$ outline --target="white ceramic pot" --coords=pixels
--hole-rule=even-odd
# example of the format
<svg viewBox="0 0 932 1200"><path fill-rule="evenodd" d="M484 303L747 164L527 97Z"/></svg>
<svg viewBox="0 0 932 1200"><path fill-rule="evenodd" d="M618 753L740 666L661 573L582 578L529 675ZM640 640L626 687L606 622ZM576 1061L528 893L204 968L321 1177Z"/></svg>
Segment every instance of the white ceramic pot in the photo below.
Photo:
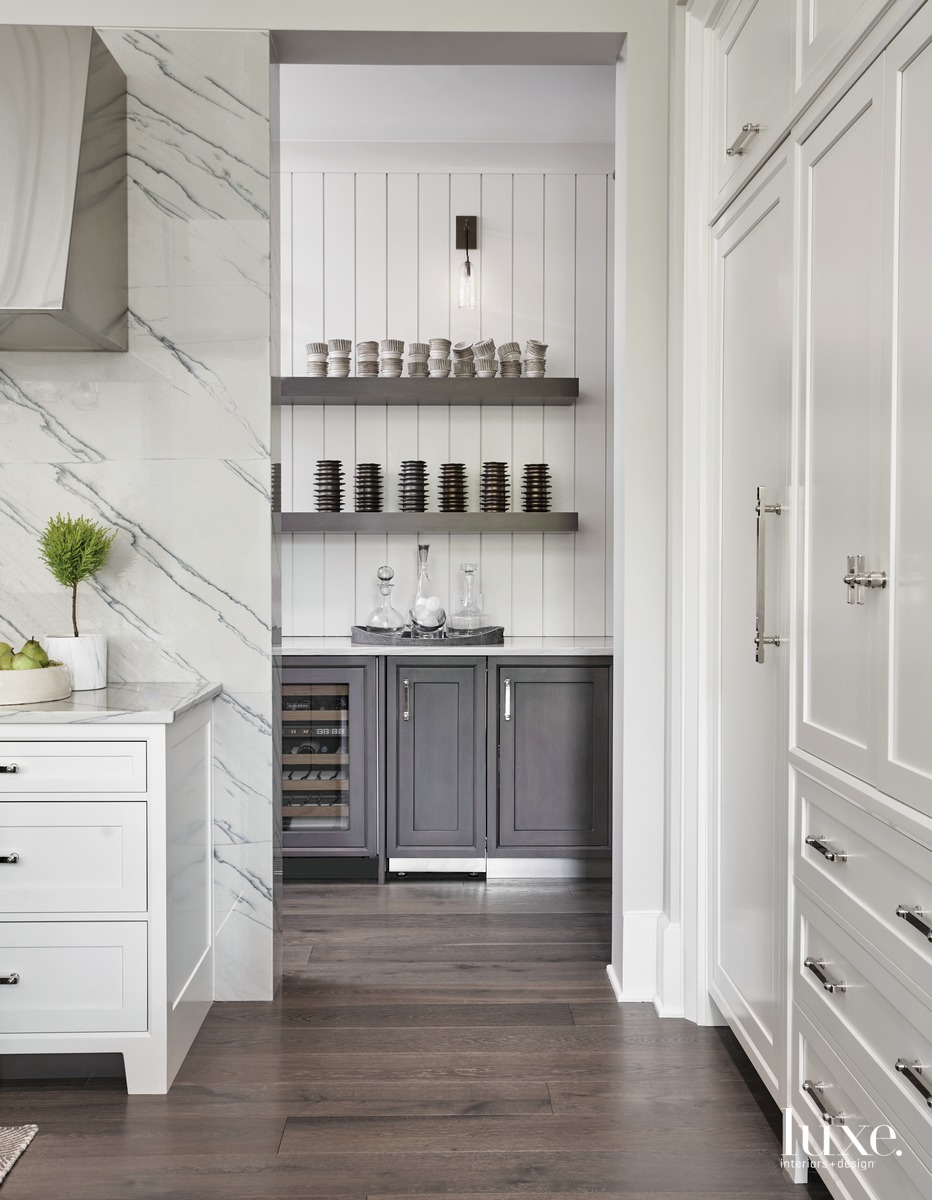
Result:
<svg viewBox="0 0 932 1200"><path fill-rule="evenodd" d="M48 637L46 647L50 659L60 661L70 669L73 691L93 690L107 687L107 635L87 634L76 637Z"/></svg>
<svg viewBox="0 0 932 1200"><path fill-rule="evenodd" d="M71 693L71 678L67 666L50 666L42 669L0 671L0 706L14 706L48 702L67 698Z"/></svg>

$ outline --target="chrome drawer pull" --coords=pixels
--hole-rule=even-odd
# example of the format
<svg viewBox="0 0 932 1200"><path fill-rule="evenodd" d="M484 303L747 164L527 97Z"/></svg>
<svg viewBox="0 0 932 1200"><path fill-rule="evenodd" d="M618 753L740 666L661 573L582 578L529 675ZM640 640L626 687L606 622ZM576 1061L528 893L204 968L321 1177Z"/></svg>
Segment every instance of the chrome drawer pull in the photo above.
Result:
<svg viewBox="0 0 932 1200"><path fill-rule="evenodd" d="M901 1058L895 1062L895 1069L904 1076L920 1093L928 1106L932 1108L932 1091L921 1077L922 1071L922 1065L919 1060L915 1060L911 1063Z"/></svg>
<svg viewBox="0 0 932 1200"><path fill-rule="evenodd" d="M829 993L846 992L847 986L843 980L836 982L830 981L824 973L824 969L826 965L825 960L821 958L815 959L811 957L807 957L804 961L804 966L813 973L822 985L823 989Z"/></svg>
<svg viewBox="0 0 932 1200"><path fill-rule="evenodd" d="M755 661L762 665L765 661L765 647L769 645L780 647L785 639L778 635L765 635L766 551L766 524L764 519L767 514L781 515L784 509L781 504L769 505L765 504L766 492L765 486L758 486L756 496L756 600L755 623Z"/></svg>
<svg viewBox="0 0 932 1200"><path fill-rule="evenodd" d="M896 910L896 915L906 921L925 936L930 941L932 941L932 927L925 921L921 919L924 915L924 911L921 907L917 906L910 908L904 905L899 905Z"/></svg>
<svg viewBox="0 0 932 1200"><path fill-rule="evenodd" d="M802 1085L803 1090L807 1092L820 1113L822 1121L828 1125L845 1125L848 1120L844 1113L832 1114L822 1101L821 1094L826 1086L823 1081L814 1082L808 1079Z"/></svg>
<svg viewBox="0 0 932 1200"><path fill-rule="evenodd" d="M410 682L406 677L403 681L403 721L408 722L410 719Z"/></svg>
<svg viewBox="0 0 932 1200"><path fill-rule="evenodd" d="M749 137L760 132L760 125L753 123L747 123L742 125L740 133L731 146L726 149L726 156L730 157L743 155L745 153L744 144Z"/></svg>
<svg viewBox="0 0 932 1200"><path fill-rule="evenodd" d="M842 850L835 850L828 846L823 835L817 836L810 835L805 838L805 844L818 851L828 862L846 862L848 857L847 852Z"/></svg>
<svg viewBox="0 0 932 1200"><path fill-rule="evenodd" d="M11 852L10 854L0 855L0 864L17 864L20 860L18 852Z"/></svg>
<svg viewBox="0 0 932 1200"><path fill-rule="evenodd" d="M19 772L19 766L15 763L11 763L9 764L0 764L0 773L15 774Z"/></svg>
<svg viewBox="0 0 932 1200"><path fill-rule="evenodd" d="M504 720L509 723L512 718L512 687L510 678L504 678Z"/></svg>
<svg viewBox="0 0 932 1200"><path fill-rule="evenodd" d="M17 985L20 980L20 975L16 971L7 976L0 976L0 985Z"/></svg>

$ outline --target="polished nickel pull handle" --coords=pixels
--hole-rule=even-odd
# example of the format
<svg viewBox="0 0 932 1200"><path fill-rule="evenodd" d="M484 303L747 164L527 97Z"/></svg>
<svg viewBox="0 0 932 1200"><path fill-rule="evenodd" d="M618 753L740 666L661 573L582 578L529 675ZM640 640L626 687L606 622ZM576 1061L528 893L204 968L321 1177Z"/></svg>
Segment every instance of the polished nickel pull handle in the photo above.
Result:
<svg viewBox="0 0 932 1200"><path fill-rule="evenodd" d="M756 541L756 570L757 586L756 597L755 658L757 663L761 664L765 663L765 646L770 645L779 647L782 643L781 636L765 636L766 543L766 523L764 519L766 514L782 515L782 504L769 505L765 504L765 488L759 485L757 492L756 514L757 518Z"/></svg>
<svg viewBox="0 0 932 1200"><path fill-rule="evenodd" d="M821 1096L826 1086L823 1081L814 1082L808 1079L802 1085L804 1091L808 1093L820 1113L822 1121L828 1125L845 1125L848 1117L843 1113L833 1114L822 1101Z"/></svg>
<svg viewBox="0 0 932 1200"><path fill-rule="evenodd" d="M20 981L20 974L14 972L6 976L0 976L0 985L17 985Z"/></svg>
<svg viewBox="0 0 932 1200"><path fill-rule="evenodd" d="M811 957L807 957L804 961L804 966L813 973L822 985L823 989L830 993L844 993L847 989L846 983L843 981L834 982L828 979L824 972L826 964L824 959L815 959Z"/></svg>
<svg viewBox="0 0 932 1200"><path fill-rule="evenodd" d="M879 571L867 572L865 555L847 555L847 572L842 580L848 588L847 604L864 604L864 599L862 589L884 589L887 585L887 575L885 571Z"/></svg>
<svg viewBox="0 0 932 1200"><path fill-rule="evenodd" d="M828 862L846 862L848 857L847 852L842 850L834 850L827 845L824 836L818 836L808 835L805 839L805 844L811 847L821 854Z"/></svg>
<svg viewBox="0 0 932 1200"><path fill-rule="evenodd" d="M727 157L741 156L745 153L744 144L750 137L760 132L760 125L753 123L747 123L742 126L739 134L731 146L726 149L726 153Z"/></svg>
<svg viewBox="0 0 932 1200"><path fill-rule="evenodd" d="M409 679L405 678L403 681L403 719L406 723L410 718L410 688Z"/></svg>
<svg viewBox="0 0 932 1200"><path fill-rule="evenodd" d="M15 774L19 772L19 766L15 763L11 763L9 764L0 764L0 773Z"/></svg>
<svg viewBox="0 0 932 1200"><path fill-rule="evenodd" d="M10 854L0 855L0 864L17 864L20 860L19 854L16 852L11 852Z"/></svg>
<svg viewBox="0 0 932 1200"><path fill-rule="evenodd" d="M904 1076L920 1093L928 1106L932 1108L932 1093L922 1077L922 1065L919 1060L915 1060L911 1063L900 1057L895 1064L896 1070Z"/></svg>
<svg viewBox="0 0 932 1200"><path fill-rule="evenodd" d="M906 921L925 936L930 941L932 941L932 926L927 922L921 919L924 915L924 910L920 907L916 906L911 908L904 905L899 905L896 910L896 915Z"/></svg>
<svg viewBox="0 0 932 1200"><path fill-rule="evenodd" d="M507 723L511 721L511 678L504 678L504 719Z"/></svg>

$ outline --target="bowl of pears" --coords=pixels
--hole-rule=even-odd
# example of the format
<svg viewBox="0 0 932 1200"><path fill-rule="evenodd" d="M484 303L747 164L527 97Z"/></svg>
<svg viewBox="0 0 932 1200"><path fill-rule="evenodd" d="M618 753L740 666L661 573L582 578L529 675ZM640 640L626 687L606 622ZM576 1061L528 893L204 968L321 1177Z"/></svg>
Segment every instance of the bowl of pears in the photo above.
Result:
<svg viewBox="0 0 932 1200"><path fill-rule="evenodd" d="M71 676L67 666L50 659L44 649L33 637L17 652L9 642L0 642L0 706L14 706L48 702L67 698L71 693Z"/></svg>

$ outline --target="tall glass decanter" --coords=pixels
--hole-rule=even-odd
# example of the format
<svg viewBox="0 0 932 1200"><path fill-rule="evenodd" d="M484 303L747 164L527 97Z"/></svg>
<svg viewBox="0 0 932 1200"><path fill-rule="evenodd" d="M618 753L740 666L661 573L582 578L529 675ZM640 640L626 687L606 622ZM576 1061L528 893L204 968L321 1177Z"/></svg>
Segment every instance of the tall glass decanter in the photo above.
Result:
<svg viewBox="0 0 932 1200"><path fill-rule="evenodd" d="M473 563L460 563L461 578L460 591L453 601L447 623L448 633L473 631L482 628L485 624L482 611L483 597L477 590L478 574L478 565Z"/></svg>
<svg viewBox="0 0 932 1200"><path fill-rule="evenodd" d="M389 566L385 565L378 569L379 588L381 603L368 617L366 627L369 632L399 632L405 628L405 619L399 611L392 606L392 598L394 570Z"/></svg>
<svg viewBox="0 0 932 1200"><path fill-rule="evenodd" d="M442 629L446 619L445 612L430 580L428 569L429 544L418 544L418 579L414 598L409 614L414 633L437 633Z"/></svg>

